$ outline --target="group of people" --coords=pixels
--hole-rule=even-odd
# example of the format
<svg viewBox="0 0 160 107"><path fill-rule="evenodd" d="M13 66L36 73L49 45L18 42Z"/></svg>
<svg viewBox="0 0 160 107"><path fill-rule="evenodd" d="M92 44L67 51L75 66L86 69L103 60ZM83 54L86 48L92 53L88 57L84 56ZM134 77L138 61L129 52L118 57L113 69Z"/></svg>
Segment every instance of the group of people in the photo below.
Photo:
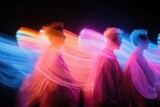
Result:
<svg viewBox="0 0 160 107"><path fill-rule="evenodd" d="M108 40L107 39L107 44L105 49L101 51L97 59L95 67L96 77L94 81L93 96L93 104L95 104L91 106L100 107L150 107L154 107L158 106L158 83L157 78L158 78L155 72L149 64L143 55L143 50L147 49L149 41L147 35L147 30L141 29L135 30L131 33L130 37L132 42L135 47L128 59L125 66L124 70L123 72L113 52L115 49L119 49L121 42L121 32L123 31L117 28L110 28L106 30L104 34Z"/></svg>
<svg viewBox="0 0 160 107"><path fill-rule="evenodd" d="M45 52L40 55L33 70L32 75L25 78L23 82L18 91L15 106L18 107L154 107L158 106L158 82L156 73L149 64L143 55L143 50L147 49L148 43L147 30L142 29L138 29L133 31L130 36L131 40L135 47L135 48L129 57L125 65L125 69L122 70L115 54L114 55L114 51L120 48L122 36L124 32L122 29L114 27L110 27L105 30L104 35L106 39L106 44L105 48L101 50L94 60L93 71L91 71L92 75L92 81L91 85L90 90L85 91L79 87L79 84L74 79L71 74L63 57L62 48L65 38L63 31L64 26L62 22L56 22L52 24L42 27L51 44L46 50Z"/></svg>

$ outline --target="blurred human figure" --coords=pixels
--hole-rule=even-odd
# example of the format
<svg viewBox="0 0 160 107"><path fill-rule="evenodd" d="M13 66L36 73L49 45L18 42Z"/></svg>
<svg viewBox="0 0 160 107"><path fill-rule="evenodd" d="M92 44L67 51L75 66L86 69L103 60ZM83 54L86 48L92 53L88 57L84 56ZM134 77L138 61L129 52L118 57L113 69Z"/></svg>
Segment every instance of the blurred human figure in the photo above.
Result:
<svg viewBox="0 0 160 107"><path fill-rule="evenodd" d="M44 30L45 34L48 38L49 39L51 44L50 45L46 50L39 58L36 64L32 74L25 79L22 85L19 90L17 98L17 106L20 107L31 107L35 106L42 107L76 107L78 106L79 94L79 89L76 83L70 74L65 62L64 63L63 56L61 47L63 44L65 39L65 35L63 33L63 28L64 26L62 22L56 22L52 24L47 26L42 27L42 30Z"/></svg>
<svg viewBox="0 0 160 107"><path fill-rule="evenodd" d="M128 107L129 104L127 98L128 94L127 92L125 80L123 72L119 64L115 55L114 54L114 50L119 49L121 44L121 36L123 35L123 31L121 29L113 27L109 28L108 27L104 33L104 35L107 40L106 46L99 54L96 59L94 71L95 78L94 82L93 95L93 106L96 107Z"/></svg>
<svg viewBox="0 0 160 107"><path fill-rule="evenodd" d="M130 91L130 98L132 107L155 107L156 105L155 99L157 98L156 87L156 83L155 76L152 69L144 56L143 53L144 50L147 49L149 41L148 40L147 34L147 30L142 29L138 29L133 31L130 36L132 42L135 47L135 48L129 57L124 71L126 79L127 79L128 87Z"/></svg>

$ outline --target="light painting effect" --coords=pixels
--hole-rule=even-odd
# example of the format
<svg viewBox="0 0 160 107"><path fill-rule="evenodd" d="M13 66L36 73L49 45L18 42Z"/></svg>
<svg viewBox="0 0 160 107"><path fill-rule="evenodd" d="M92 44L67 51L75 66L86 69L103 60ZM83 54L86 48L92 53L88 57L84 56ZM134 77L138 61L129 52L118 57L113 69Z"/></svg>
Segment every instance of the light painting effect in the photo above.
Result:
<svg viewBox="0 0 160 107"><path fill-rule="evenodd" d="M20 48L17 44L17 43L16 39L12 36L1 34L0 37L0 71L0 83L4 85L13 89L17 89L20 85L23 79L26 75L30 75L30 73L38 56L36 53L31 50L26 49L22 48Z"/></svg>
<svg viewBox="0 0 160 107"><path fill-rule="evenodd" d="M85 91L93 89L93 72L93 65L97 56L107 43L102 33L100 33L92 29L85 28L81 30L80 34L75 34L68 30L64 28L64 34L66 38L63 45L58 52L60 51L59 57L55 57L55 50L57 53L57 49L54 46L50 47L51 44L46 35L45 31L42 28L40 31L36 31L29 28L21 27L16 34L16 38L13 39L6 35L0 33L0 83L6 86L11 88L16 89L20 86L24 78L31 77L36 72L32 72L36 62L40 54L43 57L38 60L43 60L43 58L48 59L48 62L38 63L39 67L36 68L38 72L41 72L36 76L40 76L35 80L42 79L44 74L46 79L47 78L46 82L44 78L43 84L37 84L39 88L40 87L44 87L37 90L36 94L40 94L46 93L41 91L46 86L45 84L53 82L69 88L74 90L80 88ZM143 71L143 68L136 63L142 63L149 67L150 71L147 74L151 76L147 78L152 78L150 83L154 86L160 86L160 50L159 46L150 42L149 41L148 48L144 50L143 54L146 61L145 63L140 61L140 62L135 61L131 62L133 69L138 69L137 73L133 74L135 78L135 85L136 83L136 78L139 78L140 81L148 81L145 79L141 78L139 72ZM118 63L119 63L122 70L125 70L126 64L131 54L136 48L132 43L129 37L130 33L122 36L122 43L119 49L114 51L114 54L117 58ZM53 62L57 62L56 58L61 59L61 54L67 64L62 67L67 70L63 72L59 72L61 68L52 67ZM150 98L156 98L160 96L160 87L158 91L154 89L153 94L146 93L146 91L139 89L141 94L145 97ZM136 86L141 88L143 86L141 83ZM50 69L54 69L55 71L54 73L50 71ZM28 90L34 89L34 87L30 87ZM159 43L160 38L158 35L158 45ZM74 81L69 81L72 77ZM148 87L147 82L144 87ZM64 73L69 71L71 74ZM34 85L32 86L37 86L35 82ZM149 89L153 90L149 86L148 90ZM34 95L30 97L34 98ZM48 89L53 89L52 87ZM153 74L154 76L150 75ZM139 52L139 50L136 51ZM98 63L101 64L101 62ZM43 72L48 71L49 72Z"/></svg>

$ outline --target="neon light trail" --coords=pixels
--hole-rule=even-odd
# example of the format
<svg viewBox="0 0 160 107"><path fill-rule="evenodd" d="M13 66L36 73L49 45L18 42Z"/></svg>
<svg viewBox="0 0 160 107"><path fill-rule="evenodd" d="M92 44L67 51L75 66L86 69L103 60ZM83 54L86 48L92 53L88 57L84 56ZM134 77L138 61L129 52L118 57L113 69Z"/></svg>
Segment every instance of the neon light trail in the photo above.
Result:
<svg viewBox="0 0 160 107"><path fill-rule="evenodd" d="M16 31L16 38L8 35L0 34L0 84L1 84L14 90L18 90L22 83L24 79L32 77L35 72L32 72L36 69L37 72L41 72L36 76L38 76L34 83L36 87L36 82L43 78L42 74L47 79L41 82L45 82L37 85L42 85L37 87L43 87L38 89L36 94L43 94L42 89L49 86L45 85L46 84L55 83L68 88L73 90L72 91L77 101L79 97L74 93L78 93L80 89L86 92L93 89L93 82L91 78L93 77L93 65L96 58L99 54L105 47L108 41L104 38L103 34L92 29L85 28L81 30L80 34L75 34L70 31L66 29L63 30L66 37L64 44L58 52L54 46L50 48L51 42L47 37L47 34L43 28L39 31L36 31L29 28L22 27ZM160 50L159 46L160 40L160 36L158 36L158 46L150 42L147 49L145 49L143 53L146 60L146 62L137 62L147 64L148 65L142 65L149 67L154 75L155 79L152 83L156 84L158 88L160 84ZM136 48L132 43L129 37L131 34L125 34L121 36L122 38L122 43L119 50L115 50L114 53L120 66L124 72L126 65L129 66L127 62L131 54ZM63 65L63 68L68 69L64 72L59 72L59 69L62 69L62 66L56 67L54 61L58 63L63 63L61 62L57 62L57 58L61 59L61 55L63 56L65 64L67 65ZM159 93L154 93L154 95L149 95L143 90L138 88L143 96L149 98L157 98ZM48 59L47 62L39 63L39 67L35 68L36 65L37 60L44 60L43 58ZM134 63L136 68L132 69L138 69L142 70L141 66L136 66L136 62L130 62L132 64ZM138 71L134 74L136 78L141 77ZM29 87L24 94L27 94L27 90L32 90L33 87L27 86ZM55 51L58 53L60 52L57 57L53 56ZM134 84L138 87L138 85L143 83L136 84L136 79L134 79ZM54 69L54 73L52 73L50 69ZM144 81L143 82L147 81L145 77ZM36 97L33 94L32 98ZM160 92L160 89L156 91ZM50 87L49 89L54 89Z"/></svg>

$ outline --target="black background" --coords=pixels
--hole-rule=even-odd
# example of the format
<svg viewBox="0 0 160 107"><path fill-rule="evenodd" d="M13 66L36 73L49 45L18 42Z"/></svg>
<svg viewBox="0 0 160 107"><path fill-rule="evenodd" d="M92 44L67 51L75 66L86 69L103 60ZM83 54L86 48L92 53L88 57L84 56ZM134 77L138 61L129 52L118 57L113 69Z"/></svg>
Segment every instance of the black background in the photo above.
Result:
<svg viewBox="0 0 160 107"><path fill-rule="evenodd" d="M153 42L157 43L157 37L160 32L160 7L158 1L142 1L138 0L138 1L134 0L134 1L129 0L123 1L125 0L101 0L95 1L79 0L81 1L75 0L67 0L63 1L57 0L59 1L53 0L52 1L46 0L41 1L35 0L24 0L26 1L20 0L1 0L0 7L0 32L6 34L10 35L15 36L17 30L21 27L27 27L35 30L39 30L44 25L50 24L55 21L63 21L65 25L65 28L77 34L85 27L93 29L100 32L104 31L106 27L120 27L128 33L135 29L142 28L148 30L149 38ZM0 106L5 105L5 107L13 107L16 94L16 90L11 90L0 84L0 92L2 92L0 96Z"/></svg>
<svg viewBox="0 0 160 107"><path fill-rule="evenodd" d="M65 25L65 28L77 34L79 34L80 30L85 27L93 29L102 32L104 31L106 27L113 26L122 28L124 30L129 33L134 29L142 28L148 30L148 35L150 40L156 43L158 34L160 31L160 14L159 10L158 1L140 1L133 0L135 1L127 0L99 0L95 1L79 0L66 0L62 1L58 0L59 1L53 0L52 1L46 0L41 1L35 0L14 0L6 1L6 0L1 3L0 18L0 32L14 36L17 30L22 26L34 29L34 30L38 30L44 25L49 24L55 21L63 21Z"/></svg>

